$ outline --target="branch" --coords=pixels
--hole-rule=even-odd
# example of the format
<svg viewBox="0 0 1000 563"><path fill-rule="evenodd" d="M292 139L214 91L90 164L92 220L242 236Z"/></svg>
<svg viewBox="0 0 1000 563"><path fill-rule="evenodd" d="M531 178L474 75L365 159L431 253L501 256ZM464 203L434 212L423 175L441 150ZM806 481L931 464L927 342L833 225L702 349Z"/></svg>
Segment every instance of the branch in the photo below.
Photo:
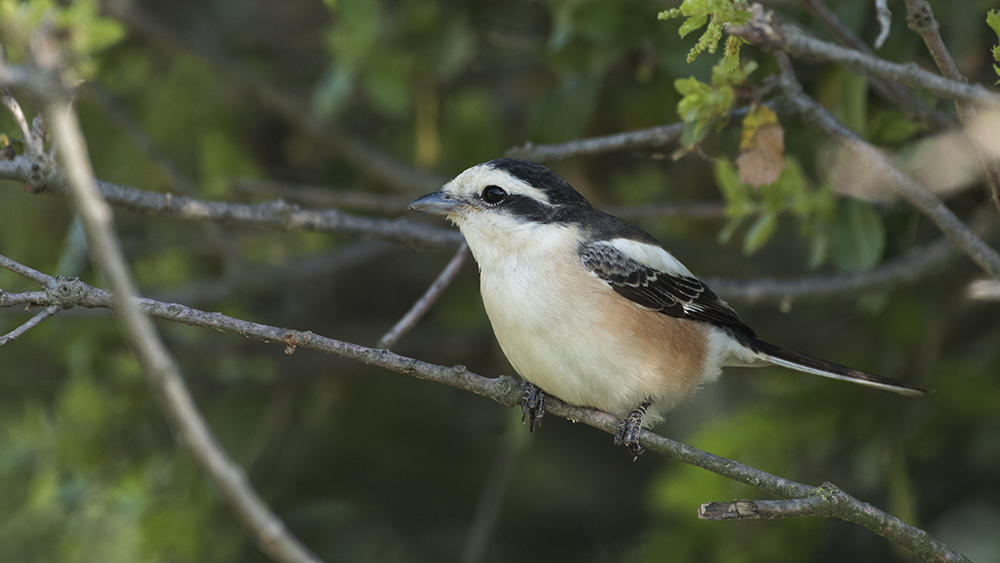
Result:
<svg viewBox="0 0 1000 563"><path fill-rule="evenodd" d="M1000 105L1000 95L978 84L970 84L948 79L922 69L914 63L899 64L808 36L795 26L773 22L769 13L765 14L760 4L754 4L754 17L744 26L727 26L726 31L731 35L740 37L757 46L786 52L796 57L809 58L840 64L857 74L868 74L899 82L909 87L924 89L941 98L953 98L993 106Z"/></svg>
<svg viewBox="0 0 1000 563"><path fill-rule="evenodd" d="M818 126L828 134L840 140L844 146L886 178L900 195L931 219L951 242L961 249L992 277L1000 279L1000 255L974 233L940 200L903 172L883 153L862 139L835 118L821 105L803 93L797 83L788 82L786 97L802 115L804 120Z"/></svg>
<svg viewBox="0 0 1000 563"><path fill-rule="evenodd" d="M871 76L870 80L873 87L887 100L898 105L909 118L917 122L927 124L933 131L940 131L952 128L955 124L953 119L930 104L911 90L894 81L884 79L877 76ZM809 11L832 31L844 44L874 58L875 52L837 17L836 13L828 7L823 0L803 0Z"/></svg>
<svg viewBox="0 0 1000 563"><path fill-rule="evenodd" d="M42 322L56 314L61 308L57 305L53 305L45 308L42 312L37 314L20 326L7 334L0 337L0 348L19 337Z"/></svg>
<svg viewBox="0 0 1000 563"><path fill-rule="evenodd" d="M149 383L179 441L189 452L251 532L259 547L271 557L284 563L319 563L318 559L287 531L282 521L273 514L249 483L244 472L228 458L218 443L187 390L183 378L149 318L142 313L135 300L136 289L115 231L111 207L102 199L93 175L83 135L71 104L70 89L65 82L58 44L43 32L32 39L32 55L43 76L60 87L34 91L44 102L46 116L58 141L58 151L64 167L70 197L83 225L90 254L96 267L108 280L115 293L115 311L125 339L143 367ZM49 287L59 284L57 279L46 280Z"/></svg>
<svg viewBox="0 0 1000 563"><path fill-rule="evenodd" d="M97 187L104 200L111 204L136 213L196 221L209 221L233 225L258 227L281 230L298 230L356 235L361 237L398 243L417 248L455 248L463 239L458 231L430 226L405 220L390 220L362 217L345 213L335 209L319 210L303 209L280 200L256 205L226 202L215 202L168 194L161 194L96 180ZM0 160L0 178L30 184L34 193L64 193L62 173L56 166L46 170L46 165L27 155L17 155L12 161Z"/></svg>
<svg viewBox="0 0 1000 563"><path fill-rule="evenodd" d="M791 62L779 51L776 55L783 70L779 85L783 92L784 99L799 113L804 121L815 126L837 140L859 158L859 162L866 162L870 168L889 182L899 194L932 220L949 240L973 259L982 269L995 278L1000 278L1000 254L981 239L967 226L939 199L902 171L883 153L837 119L825 108L803 92L802 88L791 72ZM745 27L756 27L755 21L767 19L762 16L750 22Z"/></svg>
<svg viewBox="0 0 1000 563"><path fill-rule="evenodd" d="M776 519L818 516L823 517L829 516L832 510L828 500L818 496L777 501L759 500L743 500L728 502L714 502L702 504L698 511L698 518L705 520L718 521L735 519L739 520L748 519Z"/></svg>
<svg viewBox="0 0 1000 563"><path fill-rule="evenodd" d="M940 240L924 248L911 252L908 256L891 261L867 271L834 275L808 276L781 280L775 279L735 280L729 279L703 278L706 284L722 297L728 300L739 300L751 302L772 301L784 301L805 297L827 297L837 295L855 295L860 292L873 291L897 286L903 283L913 283L934 271L942 269L945 263L955 258L958 253L955 247L947 240Z"/></svg>
<svg viewBox="0 0 1000 563"><path fill-rule="evenodd" d="M467 243L463 242L453 257L443 270L426 291L403 317L382 337L377 345L378 348L391 348L401 336L410 330L426 313L455 278L469 256L469 249Z"/></svg>
<svg viewBox="0 0 1000 563"><path fill-rule="evenodd" d="M488 378L470 372L463 366L445 367L398 355L388 350L370 348L321 336L311 332L286 329L233 318L222 314L202 311L178 304L165 303L146 298L132 298L132 302L147 315L167 320L213 329L283 346L289 354L299 348L315 350L426 380L440 383L487 397L505 406L521 405L522 389L514 378L507 376ZM862 525L904 547L926 561L955 561L969 563L966 559L929 535L876 508L828 486L819 489L795 482L643 430L639 441L647 449L704 469L735 481L749 485L769 494L792 499L813 496L822 496L831 509L829 515ZM86 284L77 279L64 278L42 293L36 304L45 306L57 304L63 307L114 308L122 303L109 292ZM549 397L546 404L547 413L590 425L613 435L617 430L618 420L611 415L591 408L573 406Z"/></svg>
<svg viewBox="0 0 1000 563"><path fill-rule="evenodd" d="M684 125L682 122L662 126L593 138L576 140L559 144L536 145L530 142L520 146L511 148L506 151L506 156L522 158L540 162L547 162L567 159L578 156L589 156L608 152L649 147L662 147L675 144L680 140Z"/></svg>
<svg viewBox="0 0 1000 563"><path fill-rule="evenodd" d="M930 4L925 0L906 0L909 28L921 36L942 74L949 79L961 82L967 80L957 67L940 34L938 22L935 18ZM990 154L990 148L982 146L981 140L972 135L972 140L987 177L991 196L995 206L1000 210L1000 159ZM971 102L956 99L956 111L960 121L967 129L978 123L978 111Z"/></svg>

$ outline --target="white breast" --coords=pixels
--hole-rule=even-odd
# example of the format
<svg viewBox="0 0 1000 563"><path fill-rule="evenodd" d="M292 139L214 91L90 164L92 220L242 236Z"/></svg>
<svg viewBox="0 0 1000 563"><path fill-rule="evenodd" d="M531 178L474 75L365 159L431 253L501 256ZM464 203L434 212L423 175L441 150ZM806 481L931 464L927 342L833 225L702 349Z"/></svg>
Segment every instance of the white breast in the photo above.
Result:
<svg viewBox="0 0 1000 563"><path fill-rule="evenodd" d="M525 224L513 229L504 224L502 244L488 233L498 233L477 218L477 229L458 222L480 267L482 298L501 348L519 374L548 393L573 404L596 407L621 417L645 400L654 399L653 419L693 393L702 382L718 377L721 351L711 327L648 311L615 293L610 287L582 266L577 249L578 241L573 228L551 224ZM699 361L690 360L683 351L697 353Z"/></svg>

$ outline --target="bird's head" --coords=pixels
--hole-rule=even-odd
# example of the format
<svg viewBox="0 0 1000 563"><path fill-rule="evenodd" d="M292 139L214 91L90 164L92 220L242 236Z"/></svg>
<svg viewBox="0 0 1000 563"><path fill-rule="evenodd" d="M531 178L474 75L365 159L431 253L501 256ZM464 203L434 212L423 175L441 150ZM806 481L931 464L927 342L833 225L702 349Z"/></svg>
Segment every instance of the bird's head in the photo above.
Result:
<svg viewBox="0 0 1000 563"><path fill-rule="evenodd" d="M570 219L573 211L591 207L588 201L559 176L544 166L527 160L505 158L493 160L467 169L439 190L421 197L411 203L408 209L445 216L467 233L469 229L511 230L525 226L563 222Z"/></svg>

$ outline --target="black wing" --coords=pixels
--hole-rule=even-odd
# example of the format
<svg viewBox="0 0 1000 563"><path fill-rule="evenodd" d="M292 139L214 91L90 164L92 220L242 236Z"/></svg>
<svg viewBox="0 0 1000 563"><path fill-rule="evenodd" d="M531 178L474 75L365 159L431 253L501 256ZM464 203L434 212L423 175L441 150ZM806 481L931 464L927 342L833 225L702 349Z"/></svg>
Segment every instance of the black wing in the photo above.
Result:
<svg viewBox="0 0 1000 563"><path fill-rule="evenodd" d="M732 309L701 281L690 276L668 274L630 257L609 243L591 242L580 246L581 263L590 271L607 283L620 295L646 308L675 317L707 322L725 330L740 341L749 344L756 341L756 335L753 329L743 323Z"/></svg>

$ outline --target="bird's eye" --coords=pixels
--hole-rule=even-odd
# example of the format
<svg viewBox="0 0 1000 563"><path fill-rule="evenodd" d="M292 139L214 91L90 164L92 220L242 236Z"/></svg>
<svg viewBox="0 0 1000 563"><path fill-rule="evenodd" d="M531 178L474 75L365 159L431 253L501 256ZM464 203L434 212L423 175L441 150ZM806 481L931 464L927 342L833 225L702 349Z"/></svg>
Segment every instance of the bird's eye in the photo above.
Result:
<svg viewBox="0 0 1000 563"><path fill-rule="evenodd" d="M484 188L481 194L481 197L483 201L489 204L497 204L504 200L507 196L507 192L499 186L493 185L489 185Z"/></svg>

